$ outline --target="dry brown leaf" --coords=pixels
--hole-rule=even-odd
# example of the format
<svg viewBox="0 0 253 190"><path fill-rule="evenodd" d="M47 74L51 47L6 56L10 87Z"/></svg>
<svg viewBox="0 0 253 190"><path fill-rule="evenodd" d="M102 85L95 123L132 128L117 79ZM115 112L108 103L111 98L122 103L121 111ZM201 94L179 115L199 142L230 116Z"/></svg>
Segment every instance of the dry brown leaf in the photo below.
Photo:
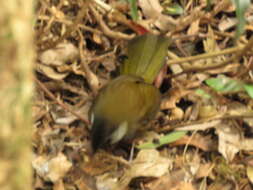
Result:
<svg viewBox="0 0 253 190"><path fill-rule="evenodd" d="M38 64L37 65L37 70L45 75L49 78L56 80L61 80L65 78L69 73L60 73L56 71L51 67L46 65Z"/></svg>
<svg viewBox="0 0 253 190"><path fill-rule="evenodd" d="M228 107L227 114L237 116L242 115L249 116L253 116L253 112L252 108L247 105L245 105L241 103L235 102L237 103L230 103ZM250 127L253 127L253 119L251 118L243 118L243 121L247 123Z"/></svg>
<svg viewBox="0 0 253 190"><path fill-rule="evenodd" d="M94 42L96 42L98 44L102 44L102 41L101 36L95 33L94 32L93 37Z"/></svg>
<svg viewBox="0 0 253 190"><path fill-rule="evenodd" d="M106 173L97 177L96 178L96 185L98 190L109 190L113 189L115 185L117 182L117 178L110 175L110 173ZM120 190L124 190L124 187L119 187L121 188L117 188Z"/></svg>
<svg viewBox="0 0 253 190"><path fill-rule="evenodd" d="M199 25L200 19L196 19L198 20L193 21L189 28L187 32L188 35L194 35L198 34L199 30Z"/></svg>
<svg viewBox="0 0 253 190"><path fill-rule="evenodd" d="M219 142L218 148L219 152L224 156L226 160L231 161L232 161L236 153L237 153L241 150L253 151L253 139L251 138L245 138L242 133L241 129L234 125L234 123L230 122L225 123L223 122L216 127L216 131L218 135L219 139L218 144Z"/></svg>
<svg viewBox="0 0 253 190"><path fill-rule="evenodd" d="M228 0L219 0L213 5L215 5L214 8L213 13L214 11L214 15L215 15L221 12L221 11L230 12L234 11L235 9L235 4Z"/></svg>
<svg viewBox="0 0 253 190"><path fill-rule="evenodd" d="M179 120L183 118L184 116L184 112L181 108L177 107L176 107L172 109L171 108L170 120Z"/></svg>
<svg viewBox="0 0 253 190"><path fill-rule="evenodd" d="M86 179L87 181L86 177L85 179L80 179L75 181L75 185L77 186L79 190L96 190L92 188L90 188L88 184L85 183L87 183Z"/></svg>
<svg viewBox="0 0 253 190"><path fill-rule="evenodd" d="M55 182L53 186L53 190L65 190L64 184L62 180L63 179L59 180L56 182Z"/></svg>
<svg viewBox="0 0 253 190"><path fill-rule="evenodd" d="M90 78L86 77L89 81L89 83L94 89L98 90L100 85L99 79L98 79L97 75L90 71L89 73L89 77Z"/></svg>
<svg viewBox="0 0 253 190"><path fill-rule="evenodd" d="M90 86L91 86L93 90L97 91L99 89L100 83L97 75L91 70L87 64L88 64L88 63L85 59L81 66L79 65L77 65L73 66L73 72L76 74L81 75L87 79Z"/></svg>
<svg viewBox="0 0 253 190"><path fill-rule="evenodd" d="M252 185L253 183L253 167L251 166L247 166L247 176L251 183Z"/></svg>
<svg viewBox="0 0 253 190"><path fill-rule="evenodd" d="M73 44L69 43L62 43L58 45L57 46L57 47L53 49L47 50L40 54L39 56L39 60L42 64L46 65L57 66L63 65L66 61L70 61L76 59L79 53L78 50Z"/></svg>
<svg viewBox="0 0 253 190"><path fill-rule="evenodd" d="M98 151L89 162L84 165L82 169L88 174L92 176L100 175L106 173L110 171L112 171L116 170L118 165L117 162L118 161L113 160L107 153L103 151Z"/></svg>
<svg viewBox="0 0 253 190"><path fill-rule="evenodd" d="M110 71L115 71L116 67L115 62L114 64L114 59L112 59L108 58L110 59L106 59L102 62L103 66L108 70L106 71L112 72Z"/></svg>
<svg viewBox="0 0 253 190"><path fill-rule="evenodd" d="M201 119L205 119L213 117L218 115L218 111L215 109L217 108L211 105L202 105L201 107L200 105L199 112L199 118Z"/></svg>
<svg viewBox="0 0 253 190"><path fill-rule="evenodd" d="M173 74L177 74L183 72L183 69L181 65L177 64L173 64L169 66L171 71L172 71Z"/></svg>
<svg viewBox="0 0 253 190"><path fill-rule="evenodd" d="M170 170L168 170L172 163L172 161L167 158L160 156L160 154L157 150L147 149L145 150L141 150L138 154L135 160L131 163L130 168L126 170L124 174L121 178L119 182L114 186L113 190L114 190L125 187L129 184L132 179L138 177L160 177L167 173Z"/></svg>
<svg viewBox="0 0 253 190"><path fill-rule="evenodd" d="M241 141L239 146L241 150L243 150L252 151L253 149L253 139L251 138L244 138L243 141Z"/></svg>
<svg viewBox="0 0 253 190"><path fill-rule="evenodd" d="M57 111L51 112L51 113L55 123L57 124L66 125L70 124L71 123L77 119L78 118L71 113L67 112L63 110L60 110L58 113ZM88 102L82 106L78 108L72 108L77 114L82 115L87 121L88 119L88 114L91 104L91 102Z"/></svg>
<svg viewBox="0 0 253 190"><path fill-rule="evenodd" d="M225 124L224 122L223 124L220 124L217 128L216 126L216 131L218 135L219 139L218 144L218 151L223 155L226 160L231 161L232 161L236 153L237 153L240 151L240 147L238 146L243 140L241 137L240 131L236 128L230 123Z"/></svg>
<svg viewBox="0 0 253 190"><path fill-rule="evenodd" d="M209 177L210 179L214 179L214 177L212 173L212 171L214 167L215 166L211 163L204 163L206 164L201 164L196 175L196 177L197 179L202 178Z"/></svg>
<svg viewBox="0 0 253 190"><path fill-rule="evenodd" d="M221 21L218 26L219 30L224 32L224 31L228 30L233 27L236 26L237 22L237 19L235 18L228 18L221 20Z"/></svg>
<svg viewBox="0 0 253 190"><path fill-rule="evenodd" d="M215 127L222 122L220 121L222 120L214 120L212 121L208 121L201 123L195 123L183 126L176 129L177 130L183 131L187 130L185 131L198 130L203 131L207 129Z"/></svg>
<svg viewBox="0 0 253 190"><path fill-rule="evenodd" d="M37 175L34 180L34 186L32 186L36 189L43 189L43 184L44 186L43 181L43 179L41 178ZM0 178L0 182L3 182L1 180Z"/></svg>
<svg viewBox="0 0 253 190"><path fill-rule="evenodd" d="M39 55L39 62L36 66L38 71L42 73L51 79L60 80L64 79L69 73L70 69L71 68L67 66L64 64L68 61L72 61L77 58L78 54L79 54L78 50L75 46L70 43L62 43L56 46L56 48L47 50L43 52Z"/></svg>
<svg viewBox="0 0 253 190"><path fill-rule="evenodd" d="M103 155L95 160L87 155L85 143L89 143L88 132L82 130L83 123L75 122L75 126L69 125L76 119L58 107L53 105L52 99L45 98L45 94L38 91L39 97L38 102L45 102L34 108L36 122L34 128L33 142L37 156L49 153L35 170L34 181L35 189L48 189L48 174L49 163L59 151L66 150L65 155L76 163L70 172L49 176L53 178L59 178L49 188L55 190L73 189L86 190L95 190L95 184L101 190L112 190L115 184L119 184L117 190L129 189L128 185L133 178L150 174L151 176L158 171L162 171L159 177L141 180L140 189L161 190L193 190L196 184L199 190L231 190L243 188L249 190L252 180L252 171L247 171L248 177L239 173L234 176L240 176L240 180L232 178L222 171L214 169L216 157L206 164L206 151L217 151L212 148L219 142L220 150L229 159L235 155L237 151L244 150L233 163L233 167L239 167L245 172L250 163L241 164L244 155L252 155L253 139L244 137L241 131L246 132L253 126L253 120L247 116L253 116L252 107L252 102L243 92L235 95L227 95L211 92L212 98L205 100L187 90L205 86L205 80L213 74L225 73L234 78L240 76L240 80L249 82L252 78L250 54L243 54L242 62L238 59L224 67L200 72L187 72L177 77L173 77L170 82L171 88L164 93L171 92L170 96L162 101L162 109L171 111L170 116L160 112L161 124L167 123L169 118L177 120L178 124L185 121L191 124L178 130L206 130L205 134L211 135L213 142L209 138L196 133L191 137L175 142L179 144L195 146L187 148L184 155L179 147L166 148L158 150L164 155L173 155L173 170L168 174L168 168L164 169L160 161L159 155L157 161L149 161L149 156L144 154L143 158L128 162L122 167L120 162L114 162ZM35 25L36 36L39 37L36 49L40 50L54 45L58 40L63 42L70 41L78 43L83 49L84 58L81 63L76 60L80 57L79 50L65 48L55 48L48 51L38 52L38 71L52 80L53 88L47 87L56 97L60 94L65 102L71 102L71 107L81 114L86 116L90 106L86 106L84 112L81 106L92 96L86 82L95 94L97 89L107 83L111 71L115 70L115 56L123 51L125 42L116 39L130 39L130 35L124 37L123 33L115 38L115 34L120 34L120 31L128 33L129 25L118 19L111 19L109 15L115 16L114 12L118 12L123 9L114 10L113 1L95 0L95 4L92 4L99 17L94 16L86 4L81 1L62 1L57 2L43 1L36 11L38 18ZM207 1L179 1L184 10L184 15L170 17L162 13L164 8L171 2L156 0L137 0L140 18L137 22L153 33L162 33L171 37L180 50L180 56L171 56L172 59L180 59L181 54L197 56L203 51L201 46L204 41L204 52L210 53L225 49L233 45L233 37L235 32L235 7L230 0L219 0L211 1L211 9L207 11ZM196 66L200 68L204 66L218 64L234 55L228 54L222 55L180 64L169 65L171 73L176 74ZM247 43L251 30L252 8L244 15L248 21L245 28L246 32L238 40L239 45ZM90 160L86 172L97 177L91 176L94 185L90 187L84 171L79 167L85 164ZM190 101L194 103L184 110L176 106L180 100ZM129 3L124 3L124 15L129 13ZM242 106L229 107L233 105L233 101L241 102ZM215 136L209 128L217 130L218 140ZM4 173L9 170L8 164L4 163ZM154 133L146 136L155 138L158 134ZM238 116L239 119L230 119L230 115ZM86 64L90 67L86 71L82 64ZM44 171L44 177L40 177L39 171ZM238 75L238 69L242 74L244 70L246 75ZM7 179L0 176L0 183ZM176 52L172 44L170 51ZM223 105L225 101L229 99L229 104ZM73 32L72 21L76 24ZM59 83L68 76L66 82ZM227 128L232 131L219 131ZM124 157L130 155L124 151ZM72 89L65 87L72 84ZM220 111L224 107L228 107L226 110ZM60 167L60 162L54 166ZM71 62L66 63L68 57ZM164 69L166 76L168 69ZM96 67L101 64L105 67ZM88 93L79 93L84 90ZM215 121L211 118L220 118ZM197 157L193 159L192 153ZM201 179L203 185L199 186ZM84 84L83 78L87 79ZM105 34L101 32L101 27ZM192 41L193 37L197 41ZM74 98L70 95L74 93ZM235 123L225 123L231 121ZM38 75L39 79L44 80ZM241 115L248 117L239 117ZM120 158L115 156L116 160ZM248 133L247 137L252 134ZM238 183L238 187L234 184Z"/></svg>
<svg viewBox="0 0 253 190"><path fill-rule="evenodd" d="M210 151L214 149L214 144L210 137L206 136L205 137L200 135L201 134L196 134L191 137L187 136L185 136L181 138L175 142L171 144L172 146L185 145L189 145L194 146L204 151Z"/></svg>
<svg viewBox="0 0 253 190"><path fill-rule="evenodd" d="M33 114L32 116L35 122L36 121L38 120L47 114L48 112L48 110L46 108L47 104L46 106L46 102L43 102L39 100L36 101L36 105L34 104L32 108L32 114Z"/></svg>
<svg viewBox="0 0 253 190"><path fill-rule="evenodd" d="M193 183L187 182L181 182L175 187L170 189L173 190L196 190L196 188L191 184Z"/></svg>
<svg viewBox="0 0 253 190"><path fill-rule="evenodd" d="M46 180L49 180L53 182L56 182L66 175L66 174L72 166L72 163L68 161L65 155L61 153L60 152L57 156L51 159L50 159L45 156L40 156L35 159L32 163L32 165L38 175Z"/></svg>
<svg viewBox="0 0 253 190"><path fill-rule="evenodd" d="M163 176L159 178L155 181L153 181L146 185L147 188L151 190L167 190L177 186L180 182L184 180L185 175L185 171L182 169L174 171L169 174Z"/></svg>
<svg viewBox="0 0 253 190"><path fill-rule="evenodd" d="M156 150L141 150L138 154L135 160L132 162L130 170L127 173L133 177L138 177L142 176L147 177L159 177L163 175L167 172L168 172L168 169L171 164L171 160L168 159L159 155L161 154Z"/></svg>
<svg viewBox="0 0 253 190"><path fill-rule="evenodd" d="M163 9L161 6L159 1L157 0L142 0L138 2L140 3L139 4L145 16L145 17L149 18L153 20L155 26L159 28L160 30L165 31L172 30L175 26L176 24L173 18L170 17L162 14Z"/></svg>
<svg viewBox="0 0 253 190"><path fill-rule="evenodd" d="M72 167L72 163L68 161L65 155L61 153L59 153L56 157L50 160L49 159L48 166L49 171L48 169L47 177L52 181L57 181L66 175L66 174L70 169Z"/></svg>
<svg viewBox="0 0 253 190"><path fill-rule="evenodd" d="M217 51L219 51L220 50L217 44L215 39L215 35L213 30L210 25L208 28L208 37L207 39L203 41L205 52L210 53Z"/></svg>
<svg viewBox="0 0 253 190"><path fill-rule="evenodd" d="M223 181L225 182L215 182L211 184L208 188L208 190L234 190L237 188L235 188L233 183L226 181L228 182Z"/></svg>
<svg viewBox="0 0 253 190"><path fill-rule="evenodd" d="M178 89L174 89L170 90L170 92L169 96L163 99L161 105L161 109L169 109L178 107L175 104L179 102L181 98L185 96L191 92L190 90L186 90L177 88Z"/></svg>
<svg viewBox="0 0 253 190"><path fill-rule="evenodd" d="M217 44L215 35L213 30L211 26L209 24L208 31L208 35L207 39L203 41L204 49L206 53L211 53L220 51L220 49L218 45ZM224 57L225 56L218 56L210 58L209 58L205 60L207 65L214 65L216 63L221 63L223 61ZM220 68L219 70L221 70Z"/></svg>
<svg viewBox="0 0 253 190"><path fill-rule="evenodd" d="M58 9L56 8L58 7L52 6L51 9L52 12L55 17L59 19L64 19L65 18L65 14L61 11Z"/></svg>

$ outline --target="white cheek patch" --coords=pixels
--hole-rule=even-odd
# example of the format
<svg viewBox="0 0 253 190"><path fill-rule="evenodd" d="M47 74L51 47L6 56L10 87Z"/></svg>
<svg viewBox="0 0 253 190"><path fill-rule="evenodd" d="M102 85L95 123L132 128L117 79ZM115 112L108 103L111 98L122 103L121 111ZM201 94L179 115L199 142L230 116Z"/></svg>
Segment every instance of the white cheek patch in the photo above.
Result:
<svg viewBox="0 0 253 190"><path fill-rule="evenodd" d="M94 113L92 111L90 118L90 122L91 126L90 124L89 127L90 130L92 125L93 125L94 121Z"/></svg>
<svg viewBox="0 0 253 190"><path fill-rule="evenodd" d="M92 113L91 116L91 122L93 125L94 121L94 113Z"/></svg>
<svg viewBox="0 0 253 190"><path fill-rule="evenodd" d="M112 134L110 137L110 140L111 144L117 143L119 141L123 139L123 138L126 134L128 130L128 124L125 120L124 122L120 124L117 128Z"/></svg>

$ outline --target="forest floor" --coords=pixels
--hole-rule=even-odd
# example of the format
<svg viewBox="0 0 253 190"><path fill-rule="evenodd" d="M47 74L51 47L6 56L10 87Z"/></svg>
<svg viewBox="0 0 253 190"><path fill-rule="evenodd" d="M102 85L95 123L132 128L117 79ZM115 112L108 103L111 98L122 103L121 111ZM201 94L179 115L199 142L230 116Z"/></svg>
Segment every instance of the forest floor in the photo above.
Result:
<svg viewBox="0 0 253 190"><path fill-rule="evenodd" d="M228 0L216 0L210 1L198 0L192 1L160 0L123 1L109 0L39 0L36 6L35 39L37 54L35 69L36 92L33 107L34 124L33 139L34 160L32 164L34 171L34 189L73 190L117 190L121 189L176 190L248 190L253 189L253 51L253 5L248 1L238 1L234 4ZM129 40L147 32L164 35L171 39L166 61L166 66L160 80L160 90L163 96L159 112L152 124L152 128L143 136L137 137L134 143L98 151L95 155L90 155L90 131L88 113L93 101L100 89L116 76ZM141 148L137 145L149 142L150 148ZM167 139L165 143L159 144L162 140Z"/></svg>

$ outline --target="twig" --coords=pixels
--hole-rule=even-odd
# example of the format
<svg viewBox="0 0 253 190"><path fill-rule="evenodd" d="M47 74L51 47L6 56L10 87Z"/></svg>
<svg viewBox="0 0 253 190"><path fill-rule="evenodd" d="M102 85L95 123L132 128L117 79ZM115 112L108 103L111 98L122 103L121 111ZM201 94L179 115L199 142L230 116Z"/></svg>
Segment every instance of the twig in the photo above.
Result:
<svg viewBox="0 0 253 190"><path fill-rule="evenodd" d="M100 55L96 56L97 57L93 56L94 57L87 59L90 61L94 61L99 62L108 57L112 57L115 56L115 51L116 53L117 46L116 46L113 48L115 49L110 52Z"/></svg>
<svg viewBox="0 0 253 190"><path fill-rule="evenodd" d="M131 166L129 162L123 158L121 157L115 156L111 154L109 154L106 152L104 152L107 156L113 160L114 160L124 165L129 168Z"/></svg>
<svg viewBox="0 0 253 190"><path fill-rule="evenodd" d="M235 58L239 59L249 51L252 50L253 44L253 37L252 35L248 42L241 51L236 54L233 59L237 59Z"/></svg>
<svg viewBox="0 0 253 190"><path fill-rule="evenodd" d="M234 53L242 50L244 48L242 47L234 47L232 48L231 48L219 51L218 52L206 53L194 56L190 56L188 57L182 58L175 60L168 61L168 63L169 65L174 64L179 64L187 62L195 61L197 60L210 58L223 55L228 54Z"/></svg>
<svg viewBox="0 0 253 190"><path fill-rule="evenodd" d="M93 0L94 2L102 8L106 10L107 12L114 11L113 7L112 7L104 2L100 0Z"/></svg>
<svg viewBox="0 0 253 190"><path fill-rule="evenodd" d="M236 77L239 78L243 76L249 72L249 71L253 69L253 57L252 55L249 59L248 64L246 67L246 69L241 72L236 74Z"/></svg>
<svg viewBox="0 0 253 190"><path fill-rule="evenodd" d="M92 5L89 5L89 7L92 13L96 19L102 30L105 34L106 35L112 38L118 39L122 39L129 40L133 38L135 36L133 35L129 35L119 32L114 31L109 28L105 23L102 18L102 17Z"/></svg>
<svg viewBox="0 0 253 190"><path fill-rule="evenodd" d="M102 32L94 28L92 28L83 24L79 24L81 23L77 24L77 28L78 27L84 30L94 33L99 34L100 34L101 36ZM57 18L56 19L55 17L54 22L56 22L64 24L71 26L73 25L73 21L65 19ZM41 20L50 20L51 18L51 17L43 15L42 16L38 16L38 19Z"/></svg>
<svg viewBox="0 0 253 190"><path fill-rule="evenodd" d="M108 18L118 23L120 23L127 26L139 34L142 34L147 32L146 29L141 26L137 24L137 25L126 17L126 16L116 9L112 7L104 2L100 0L93 0L96 5L104 10L108 13Z"/></svg>
<svg viewBox="0 0 253 190"><path fill-rule="evenodd" d="M87 60L84 55L84 51L83 47L84 43L83 45L84 39L82 34L78 29L79 37L80 35L79 51L81 62L81 66L85 73L85 75L87 79L89 85L92 91L93 95L96 95L98 90L98 84L95 84L91 82L94 81L92 77L94 77L91 75L94 75L90 69L88 65Z"/></svg>
<svg viewBox="0 0 253 190"><path fill-rule="evenodd" d="M81 23L82 23L83 15L85 15L85 11L87 8L86 4L83 3L83 5L81 9L78 13L75 20L74 20L70 26L70 27L67 28L64 34L57 39L53 41L47 40L48 45L47 43L43 48L39 49L42 51L46 51L44 50L50 49L54 47L59 43L65 39L72 34L72 32L77 30L78 28L78 24ZM41 42L37 44L39 45L43 43L45 42L43 41L41 41ZM54 21L56 17L57 18L56 16L54 19Z"/></svg>
<svg viewBox="0 0 253 190"><path fill-rule="evenodd" d="M243 47L230 48L229 51L229 53L236 53L232 57L226 60L220 64L212 66L204 67L197 67L189 69L177 74L169 76L169 78L173 78L183 74L195 71L203 71L217 69L223 67L227 65L233 61L237 59L239 59L249 51L250 51L253 46L253 36L252 36L246 45ZM191 61L200 59L209 58L211 58L205 54L205 56L193 56L196 58L191 57L190 59L184 59L184 63L186 61L192 60ZM181 63L182 59L178 60L176 60L173 64L177 63ZM216 51L215 55L216 54L215 56L217 56L218 53ZM211 56L212 58L214 55L214 54ZM224 51L225 51L224 49L223 53L224 55Z"/></svg>
<svg viewBox="0 0 253 190"><path fill-rule="evenodd" d="M174 130L174 129L179 130L187 130L187 126L188 127L194 126L195 127L188 130L205 130L213 127L221 122L221 120L228 119L252 119L253 117L253 115L224 115L222 116L218 116L206 119L207 120L201 120L188 123L185 123L172 126L167 126L167 125L162 128L159 132L164 132ZM206 126L201 129L200 127L204 124L205 122L206 124Z"/></svg>
<svg viewBox="0 0 253 190"><path fill-rule="evenodd" d="M85 123L89 126L90 124L90 122L84 118L79 114L74 111L67 106L60 100L55 97L44 85L45 84L43 84L36 78L34 78L36 83L37 83L40 88L52 99L58 103L62 108L68 111L78 118L79 119ZM89 130L88 128L87 126L87 130Z"/></svg>

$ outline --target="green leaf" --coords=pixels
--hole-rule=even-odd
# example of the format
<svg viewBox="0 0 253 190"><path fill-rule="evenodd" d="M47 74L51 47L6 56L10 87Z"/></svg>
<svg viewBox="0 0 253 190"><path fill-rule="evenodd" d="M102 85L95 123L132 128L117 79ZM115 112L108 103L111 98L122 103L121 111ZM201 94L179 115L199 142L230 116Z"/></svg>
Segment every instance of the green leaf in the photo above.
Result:
<svg viewBox="0 0 253 190"><path fill-rule="evenodd" d="M194 92L197 94L206 99L210 99L211 97L211 95L206 92L202 89L198 89Z"/></svg>
<svg viewBox="0 0 253 190"><path fill-rule="evenodd" d="M128 1L130 5L130 13L133 20L136 21L138 20L138 13L137 4L137 0L128 0Z"/></svg>
<svg viewBox="0 0 253 190"><path fill-rule="evenodd" d="M161 146L175 141L179 139L184 136L187 132L188 131L176 131L172 132L166 135L161 137L157 142L150 142L144 143L140 145L137 146L138 149L152 149L157 148Z"/></svg>
<svg viewBox="0 0 253 190"><path fill-rule="evenodd" d="M166 7L165 12L166 13L172 15L182 15L184 12L183 8L178 4L173 4L172 6L168 7Z"/></svg>
<svg viewBox="0 0 253 190"><path fill-rule="evenodd" d="M211 0L206 0L206 5L207 3L206 9L207 11L211 11Z"/></svg>
<svg viewBox="0 0 253 190"><path fill-rule="evenodd" d="M245 84L243 85L245 90L252 99L253 97L253 85Z"/></svg>
<svg viewBox="0 0 253 190"><path fill-rule="evenodd" d="M243 90L244 90L243 84L239 81L232 79L223 75L220 75L220 76L216 78L212 78L205 80L206 84L215 90L221 92L237 92Z"/></svg>
<svg viewBox="0 0 253 190"><path fill-rule="evenodd" d="M231 1L235 4L236 8L236 16L238 20L236 35L236 39L244 32L244 28L245 26L246 20L244 16L246 11L249 6L250 8L250 0L233 0Z"/></svg>

